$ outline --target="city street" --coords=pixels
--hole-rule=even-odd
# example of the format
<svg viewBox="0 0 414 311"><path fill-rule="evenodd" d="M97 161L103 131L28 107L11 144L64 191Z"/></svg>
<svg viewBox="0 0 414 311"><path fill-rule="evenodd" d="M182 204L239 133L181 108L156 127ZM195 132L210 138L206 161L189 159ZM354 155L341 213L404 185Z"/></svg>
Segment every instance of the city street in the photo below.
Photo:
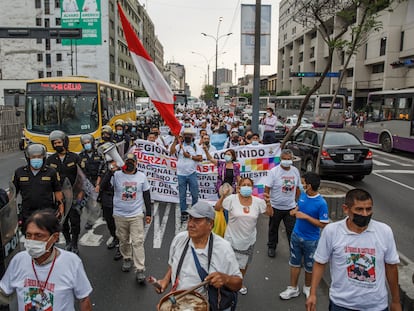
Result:
<svg viewBox="0 0 414 311"><path fill-rule="evenodd" d="M386 222L393 228L398 248L403 259L414 260L414 250L412 246L412 221L414 214L410 200L414 189L413 169L414 159L412 155L400 154L388 154L374 149L374 172L362 181L356 183L350 179L336 180L369 190L374 198L374 218ZM105 244L109 236L105 223L98 222L92 230L82 232L80 254L94 289L92 300L95 310L135 310L139 308L154 310L161 297L153 289L150 285L142 286L135 283L134 273L121 273L121 261L113 261L114 250L108 250ZM267 218L261 216L258 227L258 239L252 264L248 270L245 284L248 288L248 295L239 297L239 310L245 311L254 309L267 310L276 307L281 310L303 310L305 301L304 295L288 301L279 300L279 293L285 289L289 281L288 256L288 245L284 232L280 233L281 238L275 259L268 258L266 253L267 231ZM178 231L185 229L175 225L180 222L178 208L175 204L155 203L153 207L153 223L148 227L145 244L146 252L147 275L152 275L157 278L161 278L167 269L168 251L171 240ZM6 187L14 169L18 166L24 164L24 157L22 152L0 155L1 187ZM327 288L324 283L319 292L319 309L326 310L328 305ZM303 286L303 275L299 285Z"/></svg>

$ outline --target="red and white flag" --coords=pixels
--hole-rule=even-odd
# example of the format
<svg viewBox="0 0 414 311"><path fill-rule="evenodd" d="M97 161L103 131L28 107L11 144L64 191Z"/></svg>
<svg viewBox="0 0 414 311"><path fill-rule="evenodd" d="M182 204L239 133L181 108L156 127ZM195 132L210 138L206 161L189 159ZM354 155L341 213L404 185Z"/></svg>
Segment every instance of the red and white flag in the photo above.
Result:
<svg viewBox="0 0 414 311"><path fill-rule="evenodd" d="M128 21L118 1L118 9L127 44L138 73L151 100L168 126L170 127L171 131L174 135L178 135L181 129L181 125L177 119L174 112L174 96L166 81L155 65L153 61L143 46L137 35Z"/></svg>

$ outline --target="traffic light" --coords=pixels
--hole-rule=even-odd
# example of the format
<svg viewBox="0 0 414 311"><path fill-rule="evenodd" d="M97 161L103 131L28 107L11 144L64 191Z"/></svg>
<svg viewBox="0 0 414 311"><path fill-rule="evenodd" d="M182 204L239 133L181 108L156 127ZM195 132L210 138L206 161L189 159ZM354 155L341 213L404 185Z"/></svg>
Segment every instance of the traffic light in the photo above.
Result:
<svg viewBox="0 0 414 311"><path fill-rule="evenodd" d="M321 73L319 72L291 72L290 75L290 77L297 77L301 78L312 77L320 77L321 75Z"/></svg>
<svg viewBox="0 0 414 311"><path fill-rule="evenodd" d="M220 98L219 97L219 92L218 88L215 88L214 97L216 99Z"/></svg>

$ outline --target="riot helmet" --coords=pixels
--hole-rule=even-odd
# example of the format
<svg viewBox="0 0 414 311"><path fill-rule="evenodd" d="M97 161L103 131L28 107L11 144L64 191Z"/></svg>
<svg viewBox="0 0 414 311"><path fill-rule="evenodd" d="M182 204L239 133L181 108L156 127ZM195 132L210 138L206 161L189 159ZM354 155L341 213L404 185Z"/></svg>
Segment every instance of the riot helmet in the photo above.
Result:
<svg viewBox="0 0 414 311"><path fill-rule="evenodd" d="M25 151L25 155L28 165L29 165L34 169L39 170L44 165L46 158L47 154L45 146L41 144L35 143L36 144L31 144L26 147Z"/></svg>
<svg viewBox="0 0 414 311"><path fill-rule="evenodd" d="M80 136L80 141L82 145L86 151L90 151L90 150L94 149L94 137L90 134L84 134Z"/></svg>
<svg viewBox="0 0 414 311"><path fill-rule="evenodd" d="M112 128L108 125L103 125L105 126L102 126L101 134L102 136L102 140L107 141L111 141L113 137L113 132Z"/></svg>
<svg viewBox="0 0 414 311"><path fill-rule="evenodd" d="M60 140L63 142L63 146L67 151L69 144L69 139L67 135L62 131L58 130L53 130L49 135L49 140L52 144L52 147L57 151L59 151L55 148L54 143L54 141L56 140Z"/></svg>

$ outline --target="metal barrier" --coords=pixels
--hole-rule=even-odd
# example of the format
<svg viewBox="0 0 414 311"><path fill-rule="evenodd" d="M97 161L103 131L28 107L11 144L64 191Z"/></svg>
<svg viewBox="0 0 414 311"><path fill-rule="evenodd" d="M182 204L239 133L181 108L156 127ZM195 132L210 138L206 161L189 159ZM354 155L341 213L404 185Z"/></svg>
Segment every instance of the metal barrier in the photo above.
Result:
<svg viewBox="0 0 414 311"><path fill-rule="evenodd" d="M22 131L24 124L24 115L16 116L16 108L8 106L0 106L0 152L7 152L14 151L18 150L19 146L19 142L22 136Z"/></svg>

